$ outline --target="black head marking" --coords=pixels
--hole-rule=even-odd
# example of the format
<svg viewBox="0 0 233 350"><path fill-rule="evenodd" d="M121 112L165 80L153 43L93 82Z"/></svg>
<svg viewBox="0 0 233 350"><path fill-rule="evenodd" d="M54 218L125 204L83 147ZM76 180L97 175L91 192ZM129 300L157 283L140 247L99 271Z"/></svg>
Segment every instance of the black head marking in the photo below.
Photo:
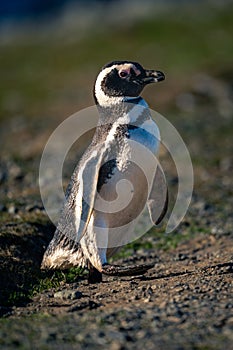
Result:
<svg viewBox="0 0 233 350"><path fill-rule="evenodd" d="M114 61L105 65L102 70L104 70L107 68L114 67L104 78L101 83L101 87L105 94L108 96L116 97L123 96L137 97L141 92L144 86L138 79L138 76L144 77L144 70L142 66L137 62L123 61ZM128 76L124 76L122 73L124 73L127 75L126 70L124 70L124 67L128 67ZM135 73L135 69L139 73L137 74ZM129 68L131 64L132 68Z"/></svg>
<svg viewBox="0 0 233 350"><path fill-rule="evenodd" d="M103 66L103 67L96 79L94 91L94 97L97 104L104 106L113 104L118 103L119 99L117 98L126 97L137 98L140 94L145 86L150 83L160 81L164 79L164 73L157 71L144 69L139 63L132 61L123 60L121 61L114 61L110 62Z"/></svg>

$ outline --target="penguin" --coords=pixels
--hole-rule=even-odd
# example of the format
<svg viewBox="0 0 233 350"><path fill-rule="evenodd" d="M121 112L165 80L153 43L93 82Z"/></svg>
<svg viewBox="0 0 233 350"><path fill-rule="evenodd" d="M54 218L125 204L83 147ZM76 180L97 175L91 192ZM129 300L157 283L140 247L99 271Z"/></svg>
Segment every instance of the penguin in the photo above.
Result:
<svg viewBox="0 0 233 350"><path fill-rule="evenodd" d="M130 266L109 265L107 259L117 252L133 234L137 220L146 205L153 225L158 225L166 214L168 203L168 192L165 178L159 163L149 185L143 170L131 160L132 153L137 154L137 145L154 154L158 154L160 136L158 126L151 116L149 108L145 100L140 95L146 85L165 80L165 75L162 71L144 69L140 63L127 61L113 61L103 66L94 83L93 94L95 102L99 115L99 120L91 143L81 158L72 175L71 180L67 188L64 203L55 233L44 254L41 266L42 269L66 269L73 266L87 267L89 271L88 283L97 283L102 281L102 274L117 276L136 275L143 274L155 264L145 264ZM122 206L115 211L107 210L111 203L120 198ZM117 192L118 184L122 184L121 192ZM131 185L130 190L126 187L127 183ZM127 202L130 196L131 200Z"/></svg>

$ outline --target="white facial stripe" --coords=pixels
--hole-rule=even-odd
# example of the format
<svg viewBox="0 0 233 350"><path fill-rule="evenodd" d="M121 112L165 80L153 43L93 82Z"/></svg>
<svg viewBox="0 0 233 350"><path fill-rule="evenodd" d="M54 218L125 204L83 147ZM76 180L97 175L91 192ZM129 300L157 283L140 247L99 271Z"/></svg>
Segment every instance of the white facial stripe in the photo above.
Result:
<svg viewBox="0 0 233 350"><path fill-rule="evenodd" d="M100 72L97 78L95 85L95 95L99 104L102 106L107 106L111 104L116 104L122 101L124 99L121 97L113 97L107 96L104 92L101 87L101 84L103 80L106 76L108 74L115 68L119 66L118 65L114 65L106 68Z"/></svg>

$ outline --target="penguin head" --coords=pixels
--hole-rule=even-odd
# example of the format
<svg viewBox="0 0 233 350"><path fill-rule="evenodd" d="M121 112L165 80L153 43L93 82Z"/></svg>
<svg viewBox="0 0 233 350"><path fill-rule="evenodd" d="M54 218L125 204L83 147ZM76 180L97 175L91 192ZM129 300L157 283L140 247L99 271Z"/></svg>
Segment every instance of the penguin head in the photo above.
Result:
<svg viewBox="0 0 233 350"><path fill-rule="evenodd" d="M114 61L105 65L100 72L96 79L94 89L94 97L97 104L102 105L108 106L112 104L118 103L125 97L129 97L131 98L139 96L145 86L151 83L161 81L165 79L165 75L161 71L144 69L140 64L136 62L124 61Z"/></svg>

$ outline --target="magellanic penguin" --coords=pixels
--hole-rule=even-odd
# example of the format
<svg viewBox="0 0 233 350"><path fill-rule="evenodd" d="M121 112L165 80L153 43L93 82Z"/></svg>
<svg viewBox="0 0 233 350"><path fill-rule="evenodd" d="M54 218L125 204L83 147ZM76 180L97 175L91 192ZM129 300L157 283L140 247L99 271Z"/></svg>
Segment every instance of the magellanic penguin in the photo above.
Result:
<svg viewBox="0 0 233 350"><path fill-rule="evenodd" d="M109 265L106 260L115 253L119 247L127 242L126 236L133 231L136 218L147 204L153 224L158 224L165 215L167 208L167 188L161 167L157 166L153 179L153 186L148 194L147 183L141 167L129 160L129 142L134 141L154 153L158 153L159 141L159 131L156 123L152 120L148 105L140 95L144 87L150 83L159 82L166 78L161 71L144 69L139 63L128 61L114 61L105 65L97 76L94 86L94 97L99 114L99 121L92 142L85 152L75 169L66 192L66 198L58 225L54 235L44 255L41 268L64 269L74 266L87 267L89 271L89 283L102 282L102 273L109 275L135 275L144 273L154 265L146 264L130 266L123 266ZM110 202L117 198L116 187L122 179L128 180L133 186L132 201L124 208L120 208L118 212L106 212L97 206L101 198ZM111 238L109 231L114 231Z"/></svg>

